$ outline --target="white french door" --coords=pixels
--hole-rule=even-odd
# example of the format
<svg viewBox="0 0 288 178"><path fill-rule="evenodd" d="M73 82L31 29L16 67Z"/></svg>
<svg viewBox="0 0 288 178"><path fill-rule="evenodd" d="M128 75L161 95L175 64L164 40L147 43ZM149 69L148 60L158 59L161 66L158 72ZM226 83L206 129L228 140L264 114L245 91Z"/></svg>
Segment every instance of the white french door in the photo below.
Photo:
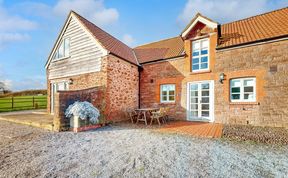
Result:
<svg viewBox="0 0 288 178"><path fill-rule="evenodd" d="M187 100L187 111L188 111L187 115L187 119L191 121L204 121L213 122L214 120L214 81L198 81L200 82L196 82L188 83L187 92L188 95Z"/></svg>
<svg viewBox="0 0 288 178"><path fill-rule="evenodd" d="M55 97L55 93L58 91L63 91L68 90L68 82L61 82L57 83L51 83L51 105L50 103L51 110L51 114L55 113L54 112Z"/></svg>

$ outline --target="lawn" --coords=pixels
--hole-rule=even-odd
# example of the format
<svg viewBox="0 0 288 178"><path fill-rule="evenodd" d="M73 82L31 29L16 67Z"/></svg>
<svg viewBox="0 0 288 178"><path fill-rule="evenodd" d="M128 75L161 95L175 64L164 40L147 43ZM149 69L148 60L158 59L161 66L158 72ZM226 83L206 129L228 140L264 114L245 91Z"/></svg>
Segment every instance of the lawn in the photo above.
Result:
<svg viewBox="0 0 288 178"><path fill-rule="evenodd" d="M38 109L42 108L46 108L47 104L47 95L43 95L39 96L24 96L8 97L0 98L0 112L12 111L19 110Z"/></svg>

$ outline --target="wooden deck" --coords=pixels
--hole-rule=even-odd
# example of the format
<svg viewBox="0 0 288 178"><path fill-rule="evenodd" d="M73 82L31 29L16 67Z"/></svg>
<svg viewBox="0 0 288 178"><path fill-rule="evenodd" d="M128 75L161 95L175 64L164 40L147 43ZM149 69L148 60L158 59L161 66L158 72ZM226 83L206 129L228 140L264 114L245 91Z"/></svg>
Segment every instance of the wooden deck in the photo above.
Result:
<svg viewBox="0 0 288 178"><path fill-rule="evenodd" d="M159 129L158 131L162 132L171 133L179 133L186 134L197 137L216 138L220 138L222 135L223 124L213 123L198 122L180 121L174 121L176 122L171 122Z"/></svg>

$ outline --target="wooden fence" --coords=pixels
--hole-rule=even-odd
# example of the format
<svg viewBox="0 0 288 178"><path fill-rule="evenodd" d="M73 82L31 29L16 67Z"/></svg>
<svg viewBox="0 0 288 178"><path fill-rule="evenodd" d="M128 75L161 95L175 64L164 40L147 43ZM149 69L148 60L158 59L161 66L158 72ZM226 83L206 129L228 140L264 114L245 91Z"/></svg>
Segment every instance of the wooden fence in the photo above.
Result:
<svg viewBox="0 0 288 178"><path fill-rule="evenodd" d="M36 109L42 109L47 107L47 96L45 95L43 96L38 96L20 97L10 97L0 98L0 112L17 110L21 110Z"/></svg>

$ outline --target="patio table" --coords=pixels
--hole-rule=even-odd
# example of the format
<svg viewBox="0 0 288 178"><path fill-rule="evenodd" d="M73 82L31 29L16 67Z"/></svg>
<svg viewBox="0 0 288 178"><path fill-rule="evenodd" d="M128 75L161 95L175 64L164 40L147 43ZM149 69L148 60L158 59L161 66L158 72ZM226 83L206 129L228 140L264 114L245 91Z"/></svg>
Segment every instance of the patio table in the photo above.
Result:
<svg viewBox="0 0 288 178"><path fill-rule="evenodd" d="M135 109L135 110L138 114L136 123L137 125L139 121L144 121L146 126L147 124L147 114L150 115L152 111L153 112L159 110L159 108L141 108L139 109Z"/></svg>

